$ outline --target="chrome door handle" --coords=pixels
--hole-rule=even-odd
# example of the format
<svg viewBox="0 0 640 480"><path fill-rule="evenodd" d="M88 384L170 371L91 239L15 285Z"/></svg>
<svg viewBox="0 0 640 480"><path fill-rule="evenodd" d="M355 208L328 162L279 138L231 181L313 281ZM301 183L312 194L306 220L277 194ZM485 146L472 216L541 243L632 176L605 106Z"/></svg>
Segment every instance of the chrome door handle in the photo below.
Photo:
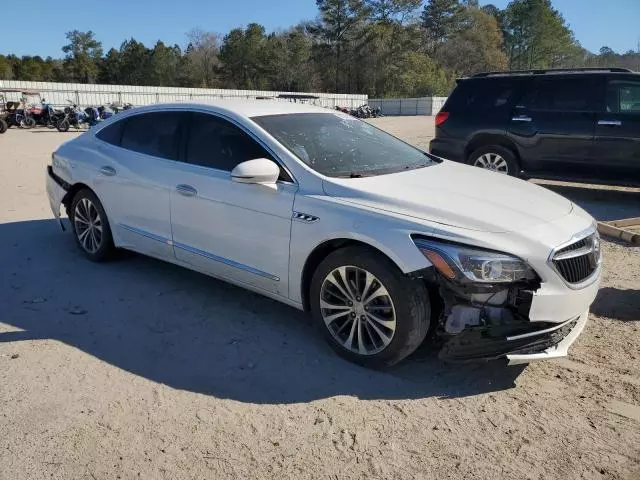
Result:
<svg viewBox="0 0 640 480"><path fill-rule="evenodd" d="M512 121L525 122L531 122L532 120L532 118L527 116L521 115L522 116L518 116L512 117Z"/></svg>
<svg viewBox="0 0 640 480"><path fill-rule="evenodd" d="M116 170L113 168L109 166L104 166L100 168L100 173L106 176L112 176L116 175Z"/></svg>
<svg viewBox="0 0 640 480"><path fill-rule="evenodd" d="M189 185L184 184L180 184L176 186L176 190L182 195L187 196L193 196L197 195L197 190L191 186Z"/></svg>
<svg viewBox="0 0 640 480"><path fill-rule="evenodd" d="M598 123L598 125L607 126L621 126L622 124L623 123L619 120L599 120Z"/></svg>

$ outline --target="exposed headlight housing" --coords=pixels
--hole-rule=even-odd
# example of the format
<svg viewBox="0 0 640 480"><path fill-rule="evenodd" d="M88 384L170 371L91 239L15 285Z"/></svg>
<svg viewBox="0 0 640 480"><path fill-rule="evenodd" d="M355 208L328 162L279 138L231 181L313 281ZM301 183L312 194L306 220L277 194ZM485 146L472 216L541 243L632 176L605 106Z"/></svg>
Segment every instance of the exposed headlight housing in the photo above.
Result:
<svg viewBox="0 0 640 480"><path fill-rule="evenodd" d="M536 274L528 264L519 258L504 253L489 251L467 246L418 238L413 238L414 242L423 254L445 278L465 283L484 283L488 284L501 283L511 283L536 279Z"/></svg>

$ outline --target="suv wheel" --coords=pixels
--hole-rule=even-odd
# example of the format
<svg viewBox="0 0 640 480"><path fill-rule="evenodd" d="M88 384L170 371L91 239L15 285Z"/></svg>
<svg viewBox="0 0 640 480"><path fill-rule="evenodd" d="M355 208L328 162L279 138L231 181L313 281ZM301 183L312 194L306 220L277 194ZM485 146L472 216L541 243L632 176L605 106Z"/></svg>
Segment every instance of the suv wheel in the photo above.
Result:
<svg viewBox="0 0 640 480"><path fill-rule="evenodd" d="M410 279L401 273L388 259L368 249L359 247L348 247L333 252L319 265L312 279L310 291L311 308L315 322L321 328L328 343L342 357L366 367L381 368L393 365L412 353L426 337L430 321L430 305L428 292L422 281Z"/></svg>
<svg viewBox="0 0 640 480"><path fill-rule="evenodd" d="M469 157L468 162L470 165L503 174L514 176L518 176L519 170L518 163L513 152L505 147L495 145L493 146L484 146L474 151Z"/></svg>

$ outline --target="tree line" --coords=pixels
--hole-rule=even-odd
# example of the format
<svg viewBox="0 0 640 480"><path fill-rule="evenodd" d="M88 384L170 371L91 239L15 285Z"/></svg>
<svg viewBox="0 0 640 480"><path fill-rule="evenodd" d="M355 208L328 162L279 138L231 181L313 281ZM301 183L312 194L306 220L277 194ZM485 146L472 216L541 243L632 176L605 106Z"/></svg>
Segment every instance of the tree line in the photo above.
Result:
<svg viewBox="0 0 640 480"><path fill-rule="evenodd" d="M512 0L503 11L491 4L480 7L477 0L317 0L318 18L278 32L267 32L262 25L255 23L232 30L225 35L198 29L187 32L187 46L167 45L160 40L150 48L132 38L105 52L93 32L72 31L65 34L68 42L62 49L64 58L30 56L0 55L0 79L40 81L296 91L320 91L342 93L363 93L376 97L447 95L457 78L483 71L515 69L616 66L640 70L640 52L617 53L605 45L596 53L589 52L581 46L559 11L553 7L551 0Z"/></svg>

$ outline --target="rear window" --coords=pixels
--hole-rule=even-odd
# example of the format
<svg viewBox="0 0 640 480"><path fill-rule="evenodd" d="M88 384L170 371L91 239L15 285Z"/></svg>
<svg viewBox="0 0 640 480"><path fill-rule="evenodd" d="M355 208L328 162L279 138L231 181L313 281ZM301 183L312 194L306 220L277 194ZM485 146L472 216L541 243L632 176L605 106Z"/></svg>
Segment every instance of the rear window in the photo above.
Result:
<svg viewBox="0 0 640 480"><path fill-rule="evenodd" d="M178 112L150 112L126 118L120 144L122 148L149 155L169 159L177 160L180 125L185 114Z"/></svg>
<svg viewBox="0 0 640 480"><path fill-rule="evenodd" d="M492 78L482 80L470 79L461 82L451 95L450 100L447 104L447 110L473 110L471 111L496 109L509 106L518 88L520 82L515 79L500 79Z"/></svg>
<svg viewBox="0 0 640 480"><path fill-rule="evenodd" d="M100 130L95 136L108 143L118 146L120 145L123 127L123 121L118 121Z"/></svg>

